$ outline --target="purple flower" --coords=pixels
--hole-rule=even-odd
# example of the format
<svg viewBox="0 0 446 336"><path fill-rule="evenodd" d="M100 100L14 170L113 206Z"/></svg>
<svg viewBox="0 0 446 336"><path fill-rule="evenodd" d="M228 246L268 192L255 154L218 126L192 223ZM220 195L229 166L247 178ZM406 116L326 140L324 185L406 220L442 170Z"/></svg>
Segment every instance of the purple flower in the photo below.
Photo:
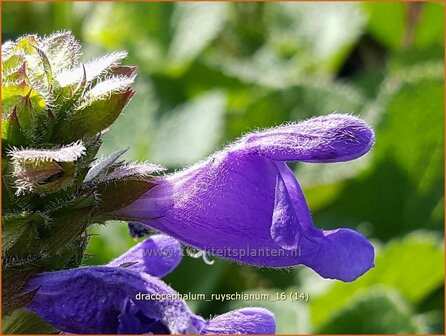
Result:
<svg viewBox="0 0 446 336"><path fill-rule="evenodd" d="M310 212L300 186L293 173L287 166L286 161L297 161L317 163L338 162L352 160L368 152L374 141L374 133L364 121L349 115L334 114L249 134L204 161L182 171L158 179L157 185L133 203L115 213L119 217L146 224L201 250L240 262L267 267L286 267L301 264L307 265L324 277L352 281L374 266L374 248L361 234L346 228L324 231L313 226Z"/></svg>
<svg viewBox="0 0 446 336"><path fill-rule="evenodd" d="M155 234L106 266L95 266L40 274L29 281L27 291L37 290L36 295L27 307L53 326L67 333L96 334L178 334L192 333L207 334L234 334L238 333L251 334L271 334L275 332L275 319L273 314L262 308L247 308L234 311L206 320L192 313L176 292L157 277L167 274L175 268L181 259L181 248L178 242L172 238ZM139 292L144 299L139 298Z"/></svg>
<svg viewBox="0 0 446 336"><path fill-rule="evenodd" d="M163 235L153 235L135 246L119 257L110 262L107 266L114 267L121 267L124 265L126 269L129 269L138 272L146 273L159 278L163 277L175 269L182 259L182 248L178 241L170 237Z"/></svg>

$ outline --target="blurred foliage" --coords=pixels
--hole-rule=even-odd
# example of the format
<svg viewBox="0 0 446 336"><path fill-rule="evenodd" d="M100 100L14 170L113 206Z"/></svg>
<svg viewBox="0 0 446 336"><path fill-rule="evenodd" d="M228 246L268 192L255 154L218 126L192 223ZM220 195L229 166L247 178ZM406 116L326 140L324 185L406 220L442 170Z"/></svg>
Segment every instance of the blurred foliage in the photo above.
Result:
<svg viewBox="0 0 446 336"><path fill-rule="evenodd" d="M47 34L60 29L72 30L83 43L85 57L97 56L105 51L127 50L130 56L127 62L138 66L137 93L125 112L107 134L101 156L128 147L127 159L148 160L165 165L172 170L194 163L248 131L336 111L358 114L374 126L377 142L371 153L354 162L322 165L294 164L295 171L303 186L317 226L327 228L344 226L355 228L373 239L377 252L376 267L352 284L322 279L309 270L299 267L288 270L258 269L221 260L210 266L199 260L186 257L175 272L167 276L166 281L180 292L210 293L256 292L272 294L297 290L309 292L310 302L191 302L191 307L198 313L207 316L247 305L265 306L276 313L280 333L444 333L444 327L444 53L444 3L115 3L62 2L58 3L3 3L3 41L27 33ZM122 253L135 243L129 236L125 223L111 223L107 226L93 228L86 264L102 264Z"/></svg>

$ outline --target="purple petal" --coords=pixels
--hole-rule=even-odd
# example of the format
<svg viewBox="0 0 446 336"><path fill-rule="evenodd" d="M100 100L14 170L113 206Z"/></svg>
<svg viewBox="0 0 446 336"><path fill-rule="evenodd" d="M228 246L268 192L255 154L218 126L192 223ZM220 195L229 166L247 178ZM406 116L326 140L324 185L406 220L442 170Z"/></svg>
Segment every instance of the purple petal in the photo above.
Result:
<svg viewBox="0 0 446 336"><path fill-rule="evenodd" d="M153 319L148 317L144 315L140 309L129 299L124 301L124 306L118 317L119 321L119 324L117 332L119 334L144 334L148 332L148 331L154 334L169 334L168 328L159 320Z"/></svg>
<svg viewBox="0 0 446 336"><path fill-rule="evenodd" d="M361 275L374 266L374 249L370 242L363 236L359 233L350 229L339 229L333 230L323 231L324 237L316 241L302 241L302 250L309 252L305 256L304 264L310 267L325 278L338 279L348 282L355 280L360 275Z"/></svg>
<svg viewBox="0 0 446 336"><path fill-rule="evenodd" d="M180 244L177 240L165 235L153 235L141 242L119 257L110 262L107 266L116 267L120 266L138 272L144 272L157 277L163 277L175 269L181 260L182 256L182 249Z"/></svg>
<svg viewBox="0 0 446 336"><path fill-rule="evenodd" d="M314 229L310 211L306 201L305 197L301 188L295 176L293 171L289 168L287 164L283 162L275 162L277 168L285 184L288 193L296 213L299 213L300 217L300 223L304 232Z"/></svg>
<svg viewBox="0 0 446 336"><path fill-rule="evenodd" d="M148 193L144 194L137 200L126 207L124 211L116 211L116 215L120 216L126 219L130 222L137 222L138 224L145 223L162 218L172 208L174 201L171 196L172 192L172 185L168 182L162 179L156 181L157 185L151 189L150 197L150 201L144 203L143 207L140 206L140 200L145 199Z"/></svg>
<svg viewBox="0 0 446 336"><path fill-rule="evenodd" d="M238 252L245 253L248 246L253 249L272 248L277 248L271 237L270 229L272 222L276 181L278 170L274 162L264 158L255 156L249 157L235 153L226 153L222 152L219 156L181 173L172 176L156 186L128 207L120 210L120 214L128 218L136 216L138 221L144 222L167 234L202 250L219 249L226 251L231 248ZM152 218L152 209L151 202L158 203L157 197L166 198L168 194L172 201L172 206L163 216L153 220L146 220L143 218ZM248 258L233 256L235 260L266 266L270 263L280 262L281 258L276 257L269 261L261 256L252 256ZM231 258L231 255L221 256Z"/></svg>
<svg viewBox="0 0 446 336"><path fill-rule="evenodd" d="M243 308L243 309L232 311L214 318L209 321L207 326L200 332L203 334L274 334L276 329L276 324L274 315L266 309L260 308Z"/></svg>
<svg viewBox="0 0 446 336"><path fill-rule="evenodd" d="M92 333L98 334L105 333L110 334L117 333L118 329L127 329L122 326L130 319L124 316L130 300L131 307L138 310L145 320L140 320L138 327L149 321L163 325L172 333L184 333L190 331L193 326L190 312L184 301L178 300L136 300L137 293L151 294L176 294L176 292L160 280L145 274L141 274L121 268L103 267L87 267L83 268L41 274L31 279L28 284L28 290L39 289L32 302L28 305L28 309L34 312L47 322L64 332L85 334Z"/></svg>
<svg viewBox="0 0 446 336"><path fill-rule="evenodd" d="M274 242L283 248L291 250L298 248L301 235L301 226L300 219L292 202L283 178L281 174L277 174L274 208L273 212L271 230L271 236Z"/></svg>
<svg viewBox="0 0 446 336"><path fill-rule="evenodd" d="M305 260L302 263L312 268L319 274L325 278L337 279L345 281L352 281L374 266L374 249L370 242L363 236L359 233L349 229L328 230L328 231L321 230L315 231L313 227L309 210L302 191L298 182L293 173L285 163L278 162L276 164L285 182L287 190L293 204L297 208L296 212L302 214L302 227L304 239L300 241L300 249Z"/></svg>
<svg viewBox="0 0 446 336"><path fill-rule="evenodd" d="M199 334L207 324L207 321L203 318L200 316L196 315L192 315L192 325L195 331L199 332Z"/></svg>
<svg viewBox="0 0 446 336"><path fill-rule="evenodd" d="M374 140L374 133L366 123L360 119L349 115L341 114L331 114L331 115L313 118L299 123L295 123L263 131L259 133L246 136L237 146L244 149L249 152L264 156L277 161L329 162L339 162L352 160L361 156L368 152L373 144Z"/></svg>

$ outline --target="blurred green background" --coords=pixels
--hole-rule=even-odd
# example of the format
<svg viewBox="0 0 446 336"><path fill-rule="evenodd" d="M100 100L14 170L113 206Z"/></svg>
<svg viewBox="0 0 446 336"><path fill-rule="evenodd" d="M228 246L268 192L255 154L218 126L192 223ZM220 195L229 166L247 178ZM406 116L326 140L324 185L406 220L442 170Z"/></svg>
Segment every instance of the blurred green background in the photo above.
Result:
<svg viewBox="0 0 446 336"><path fill-rule="evenodd" d="M164 279L180 292L204 293L265 292L274 293L297 291L309 294L309 302L190 302L191 308L205 317L243 306L264 306L276 314L279 333L444 333L444 10L444 3L90 3L2 3L3 41L28 33L48 34L57 30L72 30L82 42L85 59L116 50L128 50L127 64L138 65L137 93L125 112L107 134L101 154L106 155L121 148L129 148L126 158L160 163L173 170L192 164L248 131L336 111L357 114L374 126L377 142L371 153L354 162L334 164L297 164L293 166L306 194L316 225L322 228L352 227L370 237L377 250L376 267L352 284L322 279L312 271L299 267L283 270L260 269L220 260L209 266L201 260L185 257L178 269ZM85 264L105 264L137 242L128 237L126 223L114 222L107 226L94 228Z"/></svg>

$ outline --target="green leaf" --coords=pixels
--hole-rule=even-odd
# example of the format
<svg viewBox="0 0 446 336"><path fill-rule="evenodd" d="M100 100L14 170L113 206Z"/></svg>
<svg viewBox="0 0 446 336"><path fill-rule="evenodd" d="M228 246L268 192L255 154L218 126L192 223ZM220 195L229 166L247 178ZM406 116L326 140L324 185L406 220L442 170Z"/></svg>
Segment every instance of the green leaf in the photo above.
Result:
<svg viewBox="0 0 446 336"><path fill-rule="evenodd" d="M404 33L406 28L407 22L408 4L403 2L368 2L363 4L363 5L369 16L368 25L367 29L376 39L386 46L393 49L397 49L403 46Z"/></svg>
<svg viewBox="0 0 446 336"><path fill-rule="evenodd" d="M113 76L101 81L88 91L84 94L83 100L79 109L82 109L83 106L87 106L93 103L97 100L107 98L111 95L118 93L125 93L130 87L134 81L135 76L129 77L117 76Z"/></svg>
<svg viewBox="0 0 446 336"><path fill-rule="evenodd" d="M354 300L337 311L333 317L320 328L318 328L317 333L326 334L412 334L426 332L426 327L422 321L414 316L409 305L400 297L396 291L377 287L372 287L369 292L357 296Z"/></svg>
<svg viewBox="0 0 446 336"><path fill-rule="evenodd" d="M439 239L433 234L419 232L409 235L401 240L395 240L388 244L382 251L378 252L375 262L375 267L354 282L350 283L335 282L327 292L311 300L311 316L315 326L320 326L328 321L340 308L349 304L359 293L369 289L376 285L380 285L397 290L403 298L414 304L418 303L442 285L444 277L444 249ZM374 331L369 329L368 333Z"/></svg>
<svg viewBox="0 0 446 336"><path fill-rule="evenodd" d="M417 25L414 36L414 45L417 47L426 47L434 45L444 46L444 4L440 3L430 2L423 2L421 12Z"/></svg>
<svg viewBox="0 0 446 336"><path fill-rule="evenodd" d="M414 46L418 48L425 48L435 45L444 46L444 6L439 3L428 2L422 3L411 3L397 2L389 3L367 2L364 6L369 15L368 28L369 32L379 41L386 46L395 50L406 48Z"/></svg>
<svg viewBox="0 0 446 336"><path fill-rule="evenodd" d="M47 87L51 86L51 84L53 80L53 70L52 70L50 62L47 55L46 56L45 52L36 46L33 46L34 48L37 52L39 56L41 64L42 64L43 70L45 74L46 81L46 85Z"/></svg>
<svg viewBox="0 0 446 336"><path fill-rule="evenodd" d="M10 118L2 127L2 138L11 145L23 145L34 138L37 132L37 126L41 118L44 114L47 103L43 95L30 86L24 80L17 84L10 84L2 85L2 110L5 116Z"/></svg>
<svg viewBox="0 0 446 336"><path fill-rule="evenodd" d="M145 179L149 178L154 175L162 172L166 169L164 167L156 164L146 163L125 163L114 166L111 170L101 181L114 182L119 180L134 179Z"/></svg>
<svg viewBox="0 0 446 336"><path fill-rule="evenodd" d="M24 80L23 76L26 75L25 68L26 70L25 56L22 54L12 54L2 58L2 83L13 83L20 79ZM18 76L19 73L22 76Z"/></svg>
<svg viewBox="0 0 446 336"><path fill-rule="evenodd" d="M44 217L37 214L21 213L22 214L6 215L3 216L2 225L2 253L4 253L18 243L21 246L15 248L15 252L28 252L39 245L37 240L37 233L34 229L39 225L43 225L47 221Z"/></svg>
<svg viewBox="0 0 446 336"><path fill-rule="evenodd" d="M296 74L296 69L306 72L319 73L331 73L337 70L347 56L349 51L354 43L359 37L365 24L366 18L359 4L355 3L331 3L321 7L319 3L282 3L278 2L267 4L265 19L268 30L268 45L284 64L288 63L287 55L291 59L289 71Z"/></svg>
<svg viewBox="0 0 446 336"><path fill-rule="evenodd" d="M115 52L110 54L103 56L88 62L74 69L68 68L61 72L57 75L56 80L61 87L67 87L72 85L76 85L81 82L84 77L84 73L86 76L86 82L89 83L100 76L104 75L108 71L112 68L120 63L123 59L127 57L127 52Z"/></svg>
<svg viewBox="0 0 446 336"><path fill-rule="evenodd" d="M132 177L125 179L121 179L113 181L109 181L99 184L97 189L100 196L101 202L93 214L98 215L105 215L107 219L114 219L113 214L111 214L112 218L107 217L107 213L121 209L133 202L156 185L156 182L149 179L150 178L142 179L136 179Z"/></svg>
<svg viewBox="0 0 446 336"><path fill-rule="evenodd" d="M76 173L76 161L84 154L86 149L84 145L79 142L61 148L38 150L35 149L13 150L8 154L12 161L12 174L14 178L13 182L17 189L16 194L18 195L25 192L38 192L43 194L55 192L66 187L71 184Z"/></svg>
<svg viewBox="0 0 446 336"><path fill-rule="evenodd" d="M8 254L4 254L4 258L6 258L6 265L9 266L20 264L22 259L33 256L39 253L40 243L38 232L38 228L47 224L48 218L42 214L34 213L17 213L19 214L4 215L2 222L2 252Z"/></svg>
<svg viewBox="0 0 446 336"><path fill-rule="evenodd" d="M47 228L46 232L42 235L42 252L46 254L48 258L51 258L51 263L45 263L46 270L53 270L62 268L77 251L79 249L83 249L83 245L72 243L77 240L82 239L90 220L93 206L86 206L86 207L70 209L58 209L51 213L53 220ZM62 252L69 252L66 254L62 257Z"/></svg>
<svg viewBox="0 0 446 336"><path fill-rule="evenodd" d="M194 59L217 35L220 32L228 17L229 3L177 3L173 15L173 21L175 28L174 34L169 49L169 61L174 63L177 66Z"/></svg>
<svg viewBox="0 0 446 336"><path fill-rule="evenodd" d="M26 97L29 97L33 109L36 113L40 113L45 109L46 103L44 97L38 92L30 86L24 82L14 85L13 84L2 86L2 112L4 116L9 116L17 105L18 109L17 114L20 115L25 96Z"/></svg>
<svg viewBox="0 0 446 336"><path fill-rule="evenodd" d="M223 120L226 104L226 98L223 92L217 91L209 91L198 98L186 104L180 106L170 112L163 115L154 132L151 145L151 160L157 162L161 162L167 166L172 167L179 167L196 162L212 152L222 139L222 132Z"/></svg>
<svg viewBox="0 0 446 336"><path fill-rule="evenodd" d="M172 37L174 24L171 20L176 3L139 3L110 3L104 6L98 7L94 7L85 24L91 25L92 29L85 30L85 39L94 44L100 45L110 49L123 48L129 51L131 56L145 61L139 63L144 64L144 67L154 69L163 68L166 62L167 51ZM120 23L119 27L109 20L110 17L114 17Z"/></svg>
<svg viewBox="0 0 446 336"><path fill-rule="evenodd" d="M64 143L69 143L76 140L89 138L94 136L108 127L117 119L128 102L135 92L129 89L124 92L119 92L113 93L108 97L92 101L88 106L82 106L76 110L59 124L55 131L54 138Z"/></svg>
<svg viewBox="0 0 446 336"><path fill-rule="evenodd" d="M18 121L16 109L9 115L7 119L2 120L2 148L5 149L9 146L23 146L28 142L24 135Z"/></svg>
<svg viewBox="0 0 446 336"><path fill-rule="evenodd" d="M39 270L35 267L29 265L18 269L10 270L4 269L2 272L2 321L3 323L3 318L9 315L17 309L26 306L33 298L36 292L35 290L28 292L24 292L23 290L29 278L35 275ZM4 326L2 322L2 331ZM5 265L5 261L1 264Z"/></svg>
<svg viewBox="0 0 446 336"><path fill-rule="evenodd" d="M77 65L79 60L80 52L80 44L70 32L59 32L49 36L41 41L41 45L50 62L52 71L56 75L60 72L65 69L70 69Z"/></svg>
<svg viewBox="0 0 446 336"><path fill-rule="evenodd" d="M58 331L53 327L45 322L37 315L25 309L18 309L13 312L10 316L5 317L2 321L2 334L37 334L41 333L48 334L52 334Z"/></svg>
<svg viewBox="0 0 446 336"><path fill-rule="evenodd" d="M51 66L47 57L40 47L40 39L35 35L26 35L16 41L12 50L15 54L23 54L26 65L26 74L33 86L39 86L40 90L48 91L51 86L52 73Z"/></svg>
<svg viewBox="0 0 446 336"><path fill-rule="evenodd" d="M10 84L17 83L25 82L29 82L29 79L27 75L26 64L23 55L12 55L10 58L2 62L2 81L4 85L8 83Z"/></svg>
<svg viewBox="0 0 446 336"><path fill-rule="evenodd" d="M109 156L101 159L97 159L91 166L86 176L85 177L83 182L90 182L97 178L105 175L107 171L127 150L120 150L113 153Z"/></svg>
<svg viewBox="0 0 446 336"><path fill-rule="evenodd" d="M13 49L14 52L18 52L22 50L27 54L31 54L36 53L36 50L32 47L38 45L38 39L37 35L26 35L16 41L16 42Z"/></svg>

